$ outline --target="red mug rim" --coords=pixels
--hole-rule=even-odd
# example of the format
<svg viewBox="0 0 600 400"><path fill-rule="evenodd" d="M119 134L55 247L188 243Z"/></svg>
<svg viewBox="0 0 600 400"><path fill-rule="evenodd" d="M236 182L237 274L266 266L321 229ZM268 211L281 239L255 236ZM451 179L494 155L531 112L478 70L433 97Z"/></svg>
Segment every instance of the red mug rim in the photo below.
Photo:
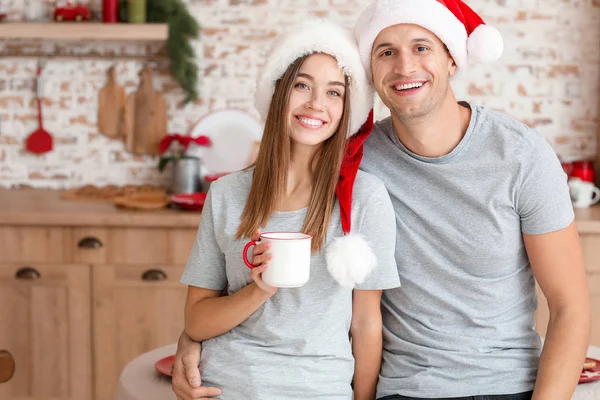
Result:
<svg viewBox="0 0 600 400"><path fill-rule="evenodd" d="M290 232L280 231L276 232L274 231L272 232L267 232L261 233L260 237L262 240L263 236L265 239L274 240L279 240L286 241L293 240L297 241L304 240L308 240L312 239L312 235L307 234L300 232ZM276 234L274 235L283 234L302 235L302 237L288 238L269 237L265 235L269 235L271 234Z"/></svg>

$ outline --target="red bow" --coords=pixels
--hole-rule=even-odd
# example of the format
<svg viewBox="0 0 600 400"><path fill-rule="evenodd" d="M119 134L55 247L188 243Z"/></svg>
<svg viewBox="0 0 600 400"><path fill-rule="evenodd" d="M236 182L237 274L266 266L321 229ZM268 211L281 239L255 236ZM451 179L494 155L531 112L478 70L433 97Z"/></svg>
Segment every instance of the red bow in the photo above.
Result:
<svg viewBox="0 0 600 400"><path fill-rule="evenodd" d="M195 138L189 136L185 136L178 134L171 134L163 137L161 141L159 146L159 150L161 154L167 151L167 150L173 141L176 141L182 145L186 150L192 142L200 146L209 146L213 145L209 137L202 135Z"/></svg>

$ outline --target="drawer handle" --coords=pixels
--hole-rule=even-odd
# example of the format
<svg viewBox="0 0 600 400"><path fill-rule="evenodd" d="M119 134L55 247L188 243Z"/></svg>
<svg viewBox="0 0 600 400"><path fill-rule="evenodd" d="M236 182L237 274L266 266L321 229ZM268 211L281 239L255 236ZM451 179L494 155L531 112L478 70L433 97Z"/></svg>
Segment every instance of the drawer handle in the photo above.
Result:
<svg viewBox="0 0 600 400"><path fill-rule="evenodd" d="M103 247L103 243L98 239L94 237L85 237L78 242L78 246L79 248L92 249L101 248Z"/></svg>
<svg viewBox="0 0 600 400"><path fill-rule="evenodd" d="M162 271L157 269L151 269L145 272L144 272L142 276L142 280L147 281L158 281L165 280L167 279L167 275Z"/></svg>
<svg viewBox="0 0 600 400"><path fill-rule="evenodd" d="M0 350L0 384L9 381L12 377L15 371L15 361L13 356L6 350Z"/></svg>
<svg viewBox="0 0 600 400"><path fill-rule="evenodd" d="M35 268L31 267L22 267L16 272L15 276L17 279L26 280L33 280L38 279L42 276L41 275Z"/></svg>

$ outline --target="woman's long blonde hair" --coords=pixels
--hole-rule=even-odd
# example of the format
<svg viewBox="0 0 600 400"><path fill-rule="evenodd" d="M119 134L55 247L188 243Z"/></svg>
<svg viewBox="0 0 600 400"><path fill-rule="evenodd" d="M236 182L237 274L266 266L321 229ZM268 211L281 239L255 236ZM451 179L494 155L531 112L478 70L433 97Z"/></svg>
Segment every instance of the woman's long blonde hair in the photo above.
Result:
<svg viewBox="0 0 600 400"><path fill-rule="evenodd" d="M268 113L260 146L256 161L251 167L255 167L251 186L247 202L241 217L241 222L236 235L236 239L249 238L256 230L265 226L286 192L287 178L291 156L290 150L289 99L299 72L308 55L298 59L289 66L281 78L277 81ZM302 229L303 233L312 235L312 251L317 252L322 249L335 203L335 188L338 180L350 123L350 103L349 78L345 76L345 89L344 108L338 128L334 134L324 142L312 159L311 164L316 163L313 176L313 182L307 216Z"/></svg>

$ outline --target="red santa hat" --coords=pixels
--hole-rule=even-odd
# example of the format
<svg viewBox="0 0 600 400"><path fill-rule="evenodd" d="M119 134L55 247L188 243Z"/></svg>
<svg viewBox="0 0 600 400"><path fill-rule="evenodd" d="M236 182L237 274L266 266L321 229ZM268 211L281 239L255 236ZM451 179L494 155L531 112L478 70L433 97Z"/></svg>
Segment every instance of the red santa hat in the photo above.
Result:
<svg viewBox="0 0 600 400"><path fill-rule="evenodd" d="M264 121L266 119L276 84L290 65L300 57L316 53L328 54L334 57L340 67L349 78L350 113L349 140L336 189L340 211L341 223L344 236L332 240L326 249L327 267L333 278L343 286L350 287L363 282L366 277L376 265L376 258L367 241L360 235L351 233L351 220L352 192L355 178L362 155L362 144L373 128L373 115L374 89L363 68L357 45L350 31L327 20L312 20L293 27L274 42L259 76L255 93L255 106Z"/></svg>
<svg viewBox="0 0 600 400"><path fill-rule="evenodd" d="M373 43L381 31L391 26L399 24L413 24L418 25L432 32L446 45L456 64L459 71L467 68L470 63L489 63L498 59L503 52L503 40L498 30L485 24L481 17L461 0L373 0L361 14L355 27L355 36L358 42L363 65L371 78L371 54Z"/></svg>

